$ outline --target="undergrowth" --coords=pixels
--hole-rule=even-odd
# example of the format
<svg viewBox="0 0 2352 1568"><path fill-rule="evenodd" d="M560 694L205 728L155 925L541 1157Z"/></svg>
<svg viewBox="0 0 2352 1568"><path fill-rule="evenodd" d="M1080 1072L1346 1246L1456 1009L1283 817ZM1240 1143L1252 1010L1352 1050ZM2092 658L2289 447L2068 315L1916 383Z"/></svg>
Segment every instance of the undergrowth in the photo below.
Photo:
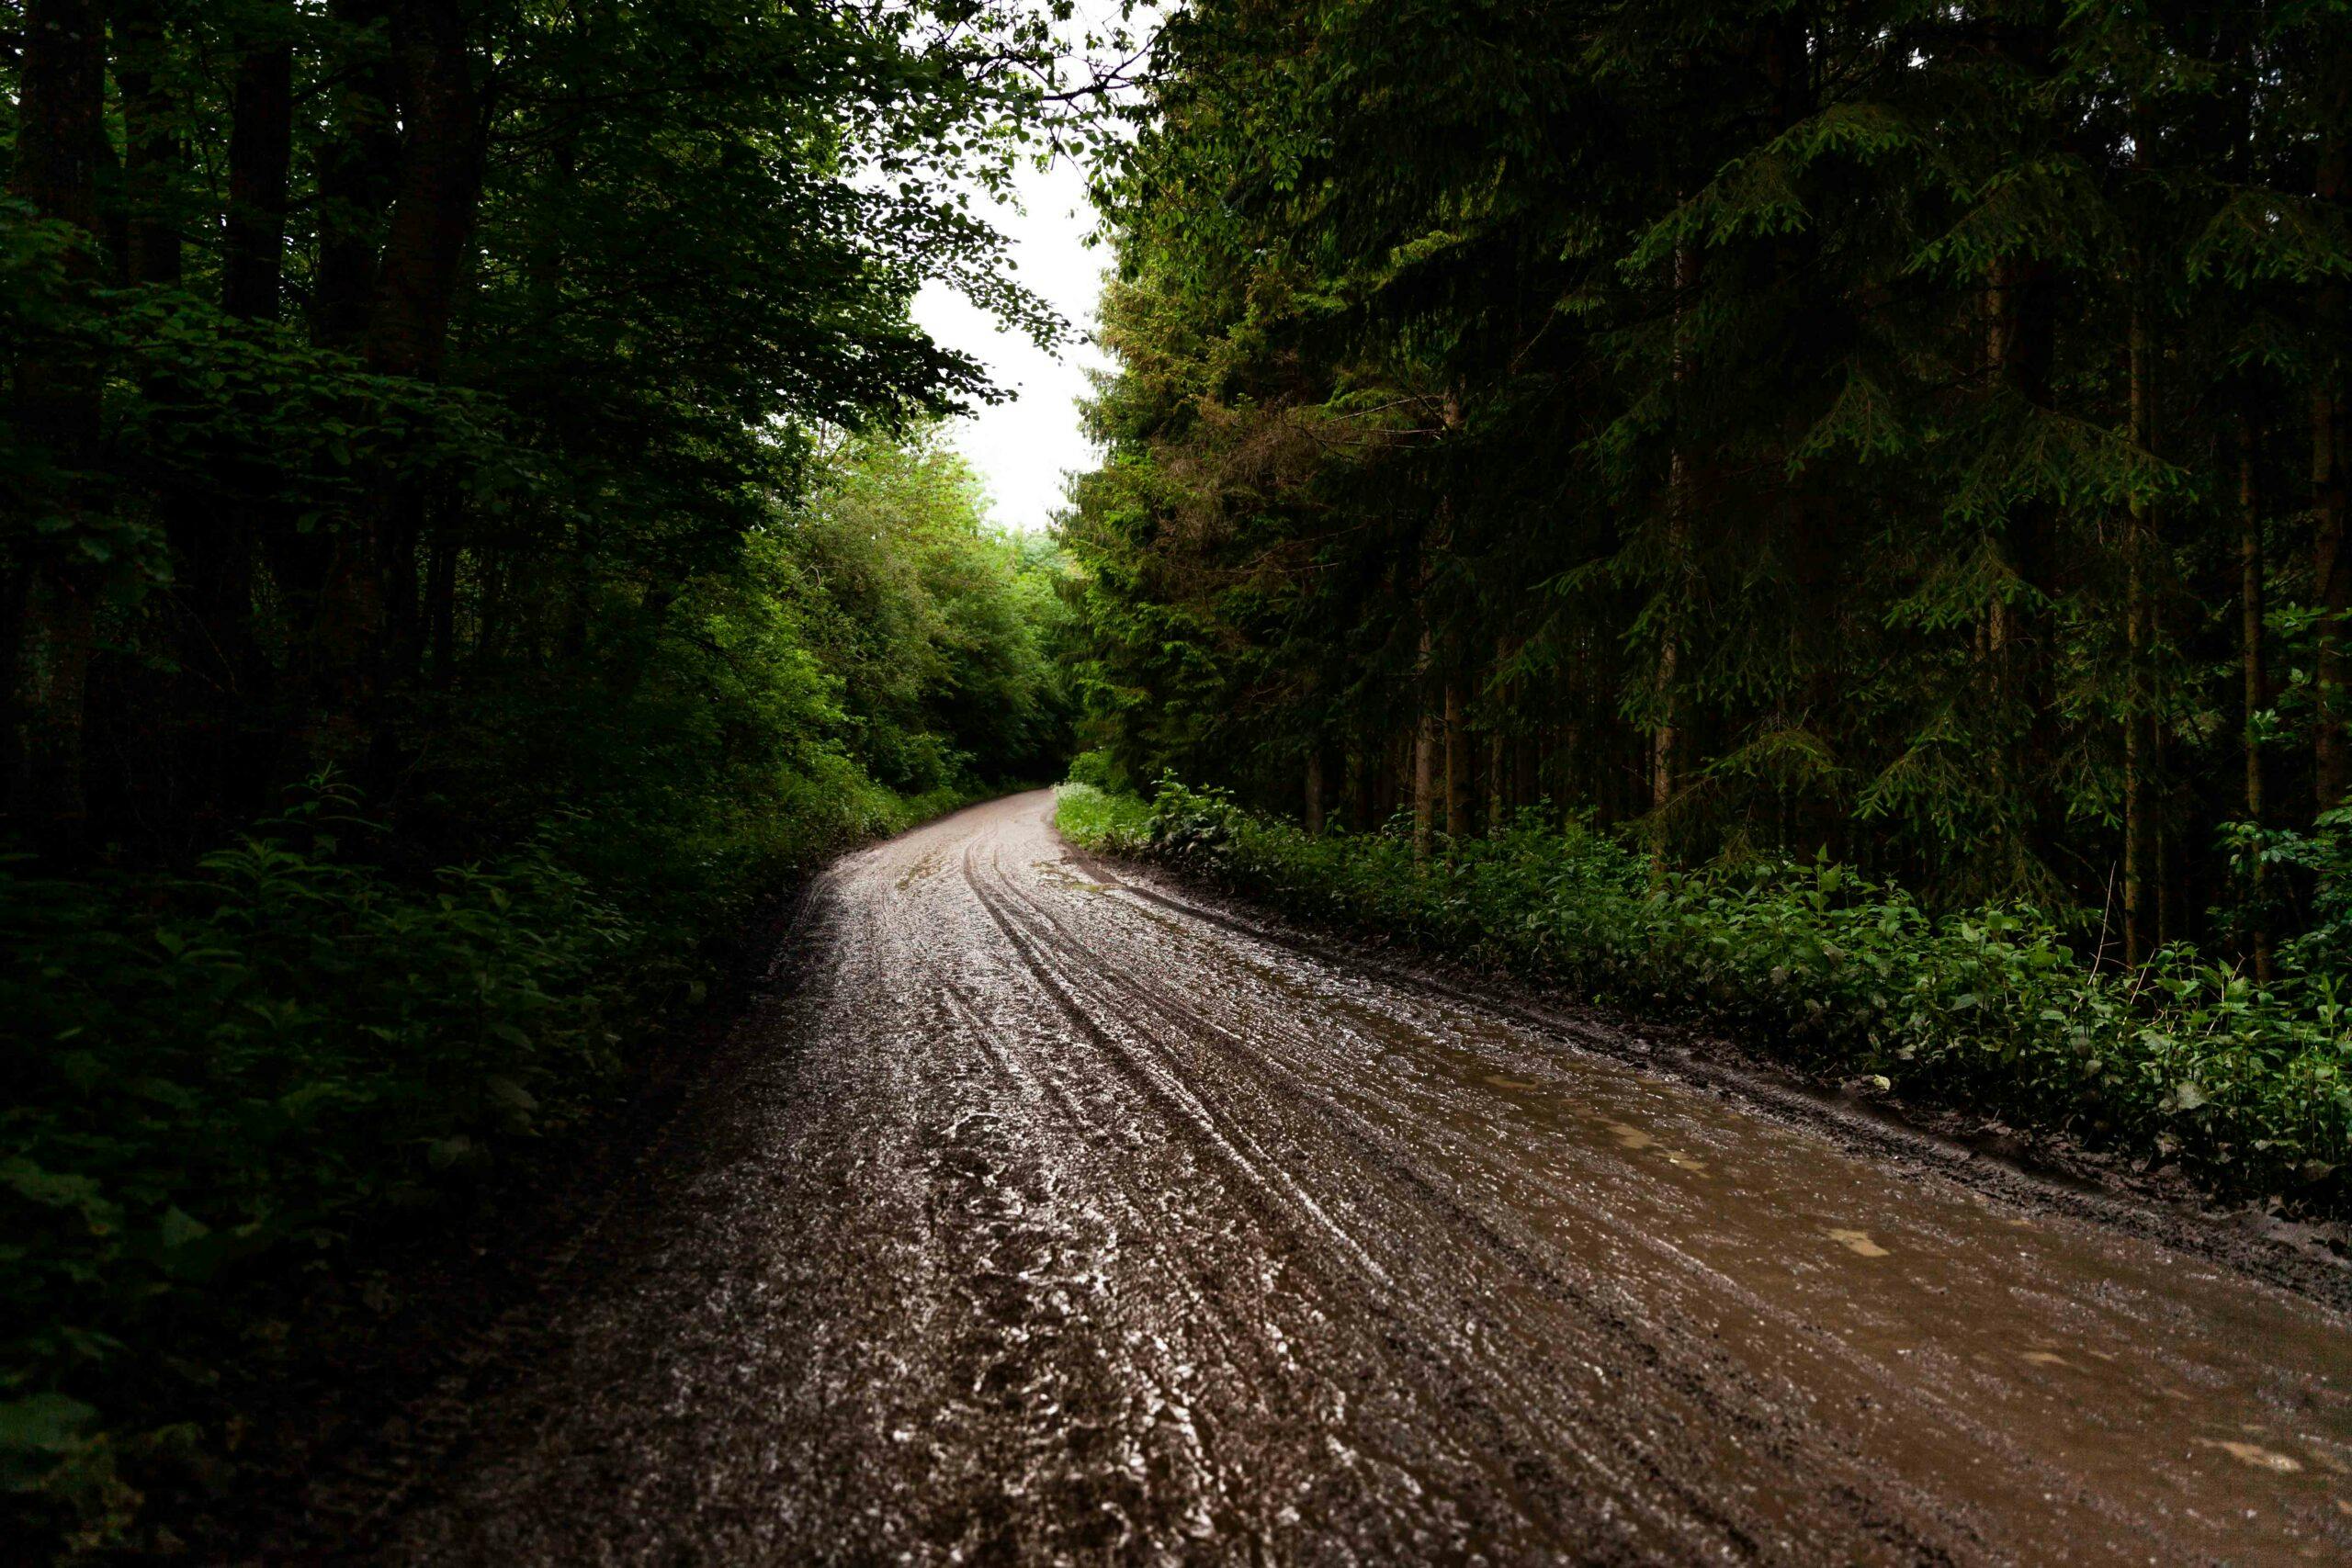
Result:
<svg viewBox="0 0 2352 1568"><path fill-rule="evenodd" d="M1882 1089L1989 1113L2153 1165L2177 1164L2223 1194L2342 1211L2352 1141L2352 982L2341 959L2352 885L2352 813L2336 813L2317 838L2268 851L2318 870L2323 905L2335 913L2267 986L2177 944L2140 968L2094 967L2055 919L2030 908L1985 908L1936 919L1905 894L1829 862L1762 863L1738 871L1658 871L1638 849L1584 825L1546 825L1530 812L1509 832L1447 842L1418 864L1408 831L1310 836L1295 826L1243 810L1222 793L1163 782L1150 805L1082 783L1063 785L1056 818L1065 834L1091 848L1170 863L1301 918L1395 936L1430 951L1493 962L1600 1003L1704 1021L1804 1070L1874 1079Z"/></svg>
<svg viewBox="0 0 2352 1568"><path fill-rule="evenodd" d="M0 1017L39 1050L7 1053L0 1075L0 1485L12 1505L0 1540L13 1561L90 1548L172 1550L169 1534L141 1519L143 1490L218 1486L243 1416L214 1393L231 1372L245 1386L300 1352L304 1281L343 1265L356 1238L445 1201L487 1166L546 1145L612 1092L629 1050L662 1013L700 998L714 959L707 941L763 894L856 839L896 832L977 797L966 785L899 796L837 757L731 818L674 799L666 821L615 810L563 816L498 858L413 875L385 869L386 839L349 792L322 779L285 811L172 880L141 874L50 879L0 860Z"/></svg>

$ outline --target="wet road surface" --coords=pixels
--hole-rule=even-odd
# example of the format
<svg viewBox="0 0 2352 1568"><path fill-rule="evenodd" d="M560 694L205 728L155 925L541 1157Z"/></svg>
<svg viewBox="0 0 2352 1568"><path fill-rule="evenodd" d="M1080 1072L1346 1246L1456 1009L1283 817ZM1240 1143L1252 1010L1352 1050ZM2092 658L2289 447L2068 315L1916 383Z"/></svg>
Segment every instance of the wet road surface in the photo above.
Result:
<svg viewBox="0 0 2352 1568"><path fill-rule="evenodd" d="M393 1558L419 1562L2352 1562L2352 1324L2320 1304L2017 1190L1985 1189L1589 1044L1595 1029L1384 972L1065 848L1035 794L974 809L842 862L817 890L801 934L809 977L747 1021L760 1046L703 1114L604 1278L564 1309L552 1355L495 1405L393 1533Z"/></svg>

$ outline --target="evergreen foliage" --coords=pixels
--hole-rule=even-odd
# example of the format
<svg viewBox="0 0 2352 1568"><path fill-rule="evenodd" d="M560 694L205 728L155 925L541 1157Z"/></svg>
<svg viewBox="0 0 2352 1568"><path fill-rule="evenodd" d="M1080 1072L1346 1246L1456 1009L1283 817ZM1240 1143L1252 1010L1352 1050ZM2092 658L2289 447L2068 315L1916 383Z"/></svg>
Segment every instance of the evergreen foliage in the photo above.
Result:
<svg viewBox="0 0 2352 1568"><path fill-rule="evenodd" d="M1662 865L1835 859L1914 887L1932 908L2023 899L2109 942L2097 960L2133 964L2191 938L2267 976L2281 943L2324 919L2316 880L2290 857L2237 854L2235 832L2304 834L2346 799L2352 557L2344 545L2350 14L2339 4L1792 3L1197 0L1170 23L1131 148L1103 182L1119 262L1105 334L1119 361L1091 415L1110 456L1078 489L1064 536L1081 570L1092 737L1127 774L1230 785L1249 804L1367 830L1403 807L1458 844L1547 800L1557 820L1634 825Z"/></svg>

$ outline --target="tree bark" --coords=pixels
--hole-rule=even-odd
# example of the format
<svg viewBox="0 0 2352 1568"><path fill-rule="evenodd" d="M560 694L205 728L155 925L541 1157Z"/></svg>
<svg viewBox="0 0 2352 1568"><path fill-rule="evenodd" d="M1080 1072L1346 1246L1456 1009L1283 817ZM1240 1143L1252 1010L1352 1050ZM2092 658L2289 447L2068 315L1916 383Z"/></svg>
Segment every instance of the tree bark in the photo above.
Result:
<svg viewBox="0 0 2352 1568"><path fill-rule="evenodd" d="M84 746L88 668L95 631L98 575L71 552L71 527L64 538L29 559L17 613L18 646L12 651L10 812L35 842L52 853L70 854L80 847L87 819ZM107 144L104 129L106 53L103 18L94 0L29 0L24 9L16 157L10 189L41 218L62 221L88 237L68 260L68 286L82 287L94 278L101 245L97 162ZM71 349L42 347L19 358L12 389L13 416L22 439L44 451L55 472L51 503L70 521L93 507L89 488L100 434L101 383L98 367Z"/></svg>
<svg viewBox="0 0 2352 1568"><path fill-rule="evenodd" d="M424 612L430 679L436 689L447 690L454 682L456 663L456 589L458 549L447 516L434 533L425 574Z"/></svg>
<svg viewBox="0 0 2352 1568"><path fill-rule="evenodd" d="M1443 696L1445 784L1445 830L1451 839L1464 839L1473 833L1472 808L1471 750L1464 716L1464 697L1460 677L1451 677L1445 682Z"/></svg>
<svg viewBox="0 0 2352 1568"><path fill-rule="evenodd" d="M1661 862L1665 844L1663 814L1675 791L1678 762L1678 686L1684 615L1693 581L1690 555L1691 471L1687 432L1678 429L1668 460L1666 613L1656 671L1656 717L1650 741L1650 808L1660 817L1654 829ZM1673 260L1675 300L1670 371L1678 421L1685 415L1683 393L1691 377L1685 326L1689 297L1699 282L1700 262L1696 249L1687 245L1677 248Z"/></svg>
<svg viewBox="0 0 2352 1568"><path fill-rule="evenodd" d="M1430 660L1431 644L1430 634L1424 630L1421 642L1419 676L1416 684L1418 713L1413 749L1413 853L1417 862L1426 862L1430 853L1437 807L1437 773L1443 740L1440 707L1430 700L1428 666Z"/></svg>
<svg viewBox="0 0 2352 1568"><path fill-rule="evenodd" d="M2347 744L2347 664L2346 615L2352 611L2352 552L2346 549L2346 487L2343 446L2344 380L2343 335L2348 329L2342 284L2332 281L2322 287L2318 301L2321 349L2312 392L2314 606L2316 610L2314 669L2316 705L2314 745L2315 808L2323 813L2343 804L2352 782L2352 744ZM2327 117L2313 189L2321 201L2339 205L2346 199L2348 184L2345 90L2338 88Z"/></svg>
<svg viewBox="0 0 2352 1568"><path fill-rule="evenodd" d="M2000 701L1999 720L2009 731L1996 738L1989 761L1996 775L1996 796L2016 812L2015 835L2001 846L2017 875L2045 849L2038 774L2056 748L2055 705L2051 700L2054 652L2041 604L2052 592L2058 513L2050 500L2037 496L2016 504L2007 517L1998 547L2016 581L1988 607L1986 646L1990 675ZM2037 254L2010 254L1994 261L1989 278L1987 365L1994 384L2039 413L2052 409L2060 282L2052 262ZM2048 77L2056 31L2056 7L2030 3L1995 22L1985 37L1988 50L2033 81Z"/></svg>
<svg viewBox="0 0 2352 1568"><path fill-rule="evenodd" d="M1498 637L1496 645L1497 696L1488 735L1487 833L1498 836L1509 825L1512 811L1521 803L1516 797L1516 773L1510 765L1516 746L1507 738L1507 722L1516 720L1517 682L1500 679L1515 655L1512 638Z"/></svg>
<svg viewBox="0 0 2352 1568"><path fill-rule="evenodd" d="M387 373L431 378L441 369L462 265L471 239L481 187L484 128L464 13L455 0L405 0L393 14L393 67L407 141L376 283L364 350L371 367Z"/></svg>
<svg viewBox="0 0 2352 1568"><path fill-rule="evenodd" d="M2251 420L2241 421L2238 434L2238 503L2240 530L2242 703L2245 820L2259 828L2263 821L2266 788L2265 769L2259 740L2259 717L2270 703L2266 664L2266 570L2262 536L2256 436ZM2266 921L2258 917L2248 937L2257 978L2266 984L2272 978L2273 953ZM2267 871L2257 854L2251 870L2249 897L2258 912L2267 900Z"/></svg>
<svg viewBox="0 0 2352 1568"><path fill-rule="evenodd" d="M2152 526L2149 504L2135 494L2129 505L2125 547L2127 558L2126 629L2127 664L2124 722L2125 759L2125 835L2123 908L2127 963L2138 964L2147 956L2153 912L2149 905L2156 829L2154 811L2156 789L2150 776L2154 756L2148 682L2151 633L2147 580ZM2144 451L2152 449L2154 439L2151 349L2144 301L2135 297L2128 329L2130 423L2132 441Z"/></svg>
<svg viewBox="0 0 2352 1568"><path fill-rule="evenodd" d="M1547 727L1539 718L1531 733L1523 733L1515 750L1515 795L1518 805L1522 807L1533 807L1541 804L1543 766L1546 750Z"/></svg>
<svg viewBox="0 0 2352 1568"><path fill-rule="evenodd" d="M2347 682L2345 615L2352 606L2352 556L2346 551L2346 482L2342 470L2340 400L2332 388L2322 384L2312 393L2313 580L2318 617L2314 626L2316 715L2314 723L2315 809L2323 813L2343 803L2352 780L2352 750L2347 750L2345 687Z"/></svg>
<svg viewBox="0 0 2352 1568"><path fill-rule="evenodd" d="M229 145L229 186L222 272L223 307L232 316L248 321L276 321L280 311L292 145L293 7L289 0L278 0L236 42L238 59L232 93Z"/></svg>
<svg viewBox="0 0 2352 1568"><path fill-rule="evenodd" d="M174 185L186 158L175 96L158 83L158 69L167 64L167 41L157 0L117 0L117 74L125 128L126 220L125 281L132 285L175 285L183 277L183 245L175 211Z"/></svg>
<svg viewBox="0 0 2352 1568"><path fill-rule="evenodd" d="M1488 740L1487 833L1490 836L1499 835L1509 824L1511 807L1507 793L1511 778L1508 766L1507 743L1502 729L1498 726L1490 731Z"/></svg>
<svg viewBox="0 0 2352 1568"><path fill-rule="evenodd" d="M400 151L393 76L388 48L390 0L333 0L328 14L337 42L340 84L332 103L333 138L321 158L318 258L311 305L312 340L323 346L356 347L364 335L375 287L384 219L393 198Z"/></svg>
<svg viewBox="0 0 2352 1568"><path fill-rule="evenodd" d="M1304 827L1309 837L1321 837L1325 828L1323 757L1319 740L1310 740L1305 759L1304 782Z"/></svg>
<svg viewBox="0 0 2352 1568"><path fill-rule="evenodd" d="M439 376L480 200L485 126L465 8L454 0L401 0L390 12L390 75L403 135L391 209L359 347L369 367L382 374L430 380ZM323 574L310 633L311 686L329 730L355 730L377 773L389 766L387 698L390 682L412 676L422 644L416 571L424 502L415 479L376 475L369 504L337 536Z"/></svg>

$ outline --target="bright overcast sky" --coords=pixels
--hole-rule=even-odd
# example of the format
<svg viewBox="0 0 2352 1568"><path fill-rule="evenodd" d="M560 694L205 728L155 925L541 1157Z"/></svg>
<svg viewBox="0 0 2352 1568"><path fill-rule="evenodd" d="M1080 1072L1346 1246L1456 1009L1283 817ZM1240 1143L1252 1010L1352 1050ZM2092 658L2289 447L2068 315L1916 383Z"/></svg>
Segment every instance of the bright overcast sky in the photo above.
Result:
<svg viewBox="0 0 2352 1568"><path fill-rule="evenodd" d="M915 300L914 318L941 344L973 355L1013 400L984 408L950 427L953 440L988 482L998 523L1024 531L1043 530L1062 502L1065 474L1093 468L1098 451L1081 432L1077 400L1090 390L1084 370L1108 365L1092 342L1095 307L1109 251L1083 245L1095 222L1081 168L1064 159L1045 171L1023 168L1017 186L1019 206L979 209L1009 240L1017 277L1073 323L1081 340L1056 355L1037 349L1024 336L1005 331L950 288L928 284Z"/></svg>

